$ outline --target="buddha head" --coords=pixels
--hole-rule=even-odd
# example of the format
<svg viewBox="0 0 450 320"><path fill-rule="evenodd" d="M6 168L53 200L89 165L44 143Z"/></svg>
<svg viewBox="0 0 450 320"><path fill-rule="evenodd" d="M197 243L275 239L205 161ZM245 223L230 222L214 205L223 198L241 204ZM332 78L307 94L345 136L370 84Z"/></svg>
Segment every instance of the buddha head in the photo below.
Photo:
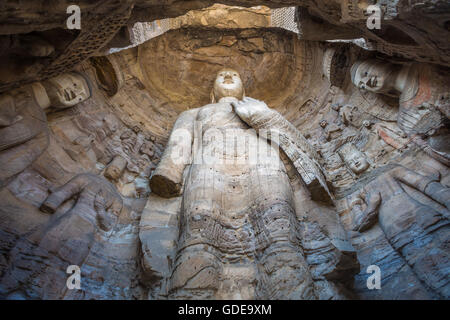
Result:
<svg viewBox="0 0 450 320"><path fill-rule="evenodd" d="M376 93L382 93L392 95L399 95L396 91L396 80L400 67L380 60L366 60L364 61L358 61L351 67L351 79L354 85L361 89L362 89Z"/></svg>
<svg viewBox="0 0 450 320"><path fill-rule="evenodd" d="M61 109L71 107L86 100L91 96L91 92L89 80L79 73L70 72L57 76L46 81L43 84L49 97L52 107L59 108Z"/></svg>
<svg viewBox="0 0 450 320"><path fill-rule="evenodd" d="M338 154L345 163L348 168L355 174L359 174L363 172L368 169L370 165L361 151L359 151L353 143L347 143L338 150Z"/></svg>
<svg viewBox="0 0 450 320"><path fill-rule="evenodd" d="M228 97L232 97L242 100L245 95L245 92L242 81L238 72L232 69L224 69L219 71L217 75L215 80L213 89L211 93L211 99L212 103L219 102L223 98Z"/></svg>

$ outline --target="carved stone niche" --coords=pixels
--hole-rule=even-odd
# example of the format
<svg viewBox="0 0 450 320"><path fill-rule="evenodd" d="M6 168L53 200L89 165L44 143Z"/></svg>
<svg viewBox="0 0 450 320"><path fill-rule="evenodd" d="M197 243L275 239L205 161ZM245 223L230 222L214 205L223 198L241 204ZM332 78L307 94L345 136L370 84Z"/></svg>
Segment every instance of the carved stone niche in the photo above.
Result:
<svg viewBox="0 0 450 320"><path fill-rule="evenodd" d="M348 66L348 51L342 46L336 47L329 48L325 51L323 59L323 71L322 69L323 74L328 80L332 86L341 87L345 79L346 74Z"/></svg>
<svg viewBox="0 0 450 320"><path fill-rule="evenodd" d="M96 80L100 88L106 91L109 96L114 96L120 89L123 85L124 81L124 78L118 63L113 55L103 56L94 57L90 58L90 62L93 66L95 70Z"/></svg>
<svg viewBox="0 0 450 320"><path fill-rule="evenodd" d="M80 73L70 72L71 73L66 73L42 82L42 84L46 91L49 97L51 106L58 109L62 109L71 107L90 98L92 94L91 84L87 77Z"/></svg>

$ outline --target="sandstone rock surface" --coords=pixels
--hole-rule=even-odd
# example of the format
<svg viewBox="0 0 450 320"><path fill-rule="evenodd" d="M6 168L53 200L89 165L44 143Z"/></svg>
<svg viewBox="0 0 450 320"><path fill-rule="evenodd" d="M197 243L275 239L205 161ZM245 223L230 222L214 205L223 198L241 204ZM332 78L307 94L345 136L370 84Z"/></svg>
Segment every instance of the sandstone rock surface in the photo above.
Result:
<svg viewBox="0 0 450 320"><path fill-rule="evenodd" d="M42 14L43 2L36 0L19 7L9 2L0 5L0 93L0 299L138 299L197 298L334 299L448 299L450 172L448 166L449 95L448 4L439 0L410 4L406 1L376 1L384 12L381 30L368 30L363 6L352 0L314 1L224 1L211 7L212 1L105 1L102 7L95 1L81 1L83 30L71 32L64 27L68 2L61 1ZM225 159L237 160L250 154L243 141L254 141L277 150L276 155L259 152L267 161L266 166L200 165L194 162L198 145L175 139L179 128L198 136L200 122L205 129L233 129L230 145L236 141L236 152L229 152L227 145L202 137L203 152L217 152ZM121 43L124 30L134 22L171 18L178 27L135 47L105 56L105 50ZM213 89L217 72L228 67L240 74L245 95L265 103L250 107L242 92L235 100L220 101ZM299 34L270 26L270 8L296 6ZM367 268L373 264L381 268L381 291L367 288ZM79 265L82 279L80 291L67 289L68 266ZM272 127L282 133L278 149L261 132ZM170 154L175 150L184 155L181 164L171 163ZM342 41L365 37L365 46ZM226 5L250 6L263 5L268 7L245 9Z"/></svg>

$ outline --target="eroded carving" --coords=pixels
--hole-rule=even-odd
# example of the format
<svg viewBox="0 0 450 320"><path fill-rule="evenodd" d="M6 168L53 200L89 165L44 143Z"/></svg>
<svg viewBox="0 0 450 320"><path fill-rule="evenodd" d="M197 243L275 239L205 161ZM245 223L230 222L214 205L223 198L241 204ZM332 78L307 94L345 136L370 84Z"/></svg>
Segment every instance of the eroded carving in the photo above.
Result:
<svg viewBox="0 0 450 320"><path fill-rule="evenodd" d="M30 298L42 297L52 299L60 299L64 297L66 290L65 272L68 264L80 266L85 262L99 234L110 232L117 223L123 204L122 199L113 186L105 180L92 174L82 174L76 176L64 185L54 190L41 205L41 211L55 214L48 221L26 236L18 241L9 253L10 265L0 281L0 291L2 295L15 297ZM33 269L27 268L29 255L36 257L34 263L47 270L39 273L39 268ZM66 201L74 197L76 195L76 201L68 204L73 206L68 208Z"/></svg>
<svg viewBox="0 0 450 320"><path fill-rule="evenodd" d="M387 239L394 249L398 251L415 273L417 277L442 296L448 298L450 294L449 290L447 269L450 263L448 248L450 239L449 203L450 197L450 188L444 186L439 182L438 177L427 177L401 166L397 167L382 175L360 190L353 201L354 229L363 232L369 229L378 221ZM417 193L423 194L434 201L427 200L417 195ZM405 189L405 185L415 190Z"/></svg>
<svg viewBox="0 0 450 320"><path fill-rule="evenodd" d="M28 86L7 93L0 96L0 187L4 185L8 179L21 172L37 159L45 150L48 146L49 141L46 115L33 97L33 90Z"/></svg>

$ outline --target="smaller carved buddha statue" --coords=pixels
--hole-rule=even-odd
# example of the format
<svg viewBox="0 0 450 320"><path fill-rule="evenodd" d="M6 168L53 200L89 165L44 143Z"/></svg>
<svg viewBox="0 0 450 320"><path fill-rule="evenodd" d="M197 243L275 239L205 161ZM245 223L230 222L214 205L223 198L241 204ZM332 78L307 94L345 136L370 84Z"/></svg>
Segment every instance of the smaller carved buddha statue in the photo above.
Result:
<svg viewBox="0 0 450 320"><path fill-rule="evenodd" d="M362 89L377 93L399 97L399 110L397 122L399 127L419 146L430 156L446 165L450 165L450 151L448 141L450 135L449 128L450 105L449 96L450 88L448 75L433 66L425 64L415 64L397 65L378 60L368 60L364 61L358 61L352 66L351 77L353 84Z"/></svg>

